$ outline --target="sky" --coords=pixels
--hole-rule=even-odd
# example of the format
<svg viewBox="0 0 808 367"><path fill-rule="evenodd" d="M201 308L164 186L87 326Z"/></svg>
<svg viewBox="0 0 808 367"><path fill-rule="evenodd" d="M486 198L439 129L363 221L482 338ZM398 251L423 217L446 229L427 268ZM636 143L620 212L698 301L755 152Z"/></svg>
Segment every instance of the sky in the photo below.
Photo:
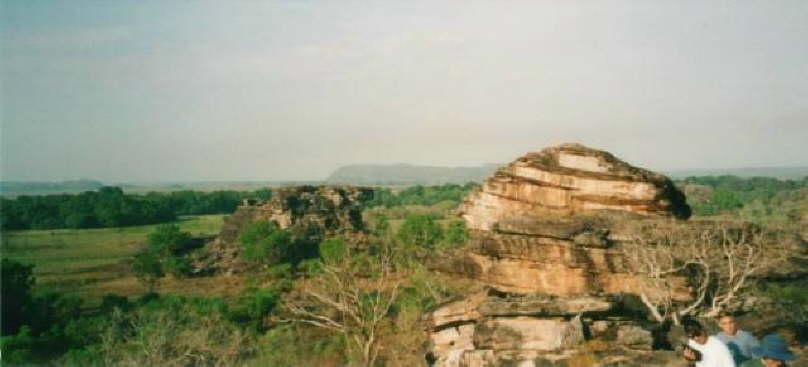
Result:
<svg viewBox="0 0 808 367"><path fill-rule="evenodd" d="M54 1L7 0L0 3L0 181L31 181L88 178L115 182L277 180L318 180L342 165L404 163L441 166L466 166L508 162L525 153L564 142L576 142L608 151L634 165L658 171L685 169L808 165L808 1L290 1Z"/></svg>

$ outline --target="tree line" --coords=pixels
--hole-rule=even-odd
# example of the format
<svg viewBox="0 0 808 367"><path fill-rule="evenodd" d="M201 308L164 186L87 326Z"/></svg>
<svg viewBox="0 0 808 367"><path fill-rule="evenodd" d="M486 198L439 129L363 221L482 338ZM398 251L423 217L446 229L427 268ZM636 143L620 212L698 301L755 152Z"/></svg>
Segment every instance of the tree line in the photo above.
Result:
<svg viewBox="0 0 808 367"><path fill-rule="evenodd" d="M126 195L120 187L101 187L98 191L87 191L80 194L67 194L36 196L21 196L14 199L0 199L0 228L5 230L44 229L69 228L73 229L88 228L117 227L161 223L173 221L180 215L226 214L232 213L244 198L268 198L271 192L267 189L249 192L233 191L202 192L189 190L163 193L153 192L143 195Z"/></svg>
<svg viewBox="0 0 808 367"><path fill-rule="evenodd" d="M701 192L691 190L688 194L688 202L693 209L695 214L705 216L716 215L724 213L737 213L745 208L756 217L770 216L784 210L782 206L784 201L795 203L806 198L799 191L808 188L808 177L798 180L781 180L770 177L761 177L743 178L726 175L724 176L710 176L688 177L677 183L681 186L704 187L707 191Z"/></svg>
<svg viewBox="0 0 808 367"><path fill-rule="evenodd" d="M66 194L35 196L20 196L15 199L0 198L0 226L1 230L56 229L66 228L74 229L132 226L170 222L182 215L228 214L233 212L244 199L268 199L272 192L268 189L253 191L220 191L206 192L187 190L171 192L153 192L143 195L125 194L121 187L107 186L94 191L87 191L80 194ZM447 202L459 203L476 184L470 183L465 185L448 184L440 186L414 186L397 193L388 188L379 188L375 190L373 199L365 205L390 207L408 205L433 205L440 202Z"/></svg>
<svg viewBox="0 0 808 367"><path fill-rule="evenodd" d="M367 205L370 207L379 206L390 207L408 205L423 205L428 206L447 201L458 203L473 189L480 185L476 183L470 182L464 185L452 184L447 184L435 186L427 186L417 185L409 187L397 193L388 188L379 188L375 190L373 199Z"/></svg>
<svg viewBox="0 0 808 367"><path fill-rule="evenodd" d="M153 192L143 195L125 194L121 188L109 186L79 194L66 194L35 196L20 196L15 199L0 198L0 229L6 230L116 227L170 222L183 215L228 214L233 212L244 199L268 199L271 195L269 188L253 191L235 191L229 190L206 192L188 190L169 192ZM677 182L680 186L689 185L700 185L710 190L705 197L688 194L688 201L697 215L709 215L737 211L753 203L762 207L764 211L776 211L778 199L782 194L808 188L808 177L798 180L782 180L766 177L741 178L734 176L705 176L701 177L689 177ZM397 192L389 188L375 188L373 199L364 204L370 207L396 207L412 205L430 206L443 202L458 205L468 193L480 185L475 183L468 183L464 185L450 184L435 186L414 185Z"/></svg>

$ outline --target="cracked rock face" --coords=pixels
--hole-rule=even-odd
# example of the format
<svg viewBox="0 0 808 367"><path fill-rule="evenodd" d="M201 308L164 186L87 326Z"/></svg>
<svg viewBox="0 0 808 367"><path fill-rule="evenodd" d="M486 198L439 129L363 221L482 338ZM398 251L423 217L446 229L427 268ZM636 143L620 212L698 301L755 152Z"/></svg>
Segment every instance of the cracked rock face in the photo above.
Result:
<svg viewBox="0 0 808 367"><path fill-rule="evenodd" d="M311 236L323 239L339 235L344 237L357 239L363 236L365 228L362 218L362 204L373 197L372 189L360 187L342 186L297 186L274 189L270 199L263 201L246 201L231 215L226 217L220 234L209 244L208 257L199 262L196 266L201 269L213 269L217 271L230 273L244 271L246 267L239 257L241 247L238 243L238 237L243 229L251 223L260 221L273 222L283 229L305 231Z"/></svg>
<svg viewBox="0 0 808 367"><path fill-rule="evenodd" d="M536 152L531 152L500 169L479 188L465 199L458 212L473 235L469 246L463 253L434 266L439 270L479 280L503 292L527 293L540 292L563 296L575 296L601 292L610 293L631 292L637 288L636 280L625 276L625 265L618 253L610 248L634 234L626 222L642 220L666 220L672 218L688 218L690 211L683 194L664 176L628 164L605 152L574 144L565 144Z"/></svg>
<svg viewBox="0 0 808 367"><path fill-rule="evenodd" d="M640 168L634 167L614 157L610 153L589 148L576 144L563 144L536 152L531 152L500 169L464 201L460 211L470 229L487 231L494 230L497 224L529 223L548 217L567 217L590 212L611 210L633 213L646 216L672 216L684 219L690 217L690 208L685 202L684 194L677 190L669 179L662 175Z"/></svg>
<svg viewBox="0 0 808 367"><path fill-rule="evenodd" d="M690 210L683 194L664 176L628 164L605 152L574 144L565 144L536 152L531 152L500 169L464 200L458 212L470 230L471 240L466 247L450 256L438 260L432 265L436 270L480 281L491 289L485 294L475 294L440 307L427 317L437 366L551 365L570 357L586 335L595 335L622 349L649 350L652 340L649 333L628 320L610 314L615 308L615 295L636 293L640 281L630 275L619 249L620 243L631 240L637 233L631 223L689 218Z"/></svg>

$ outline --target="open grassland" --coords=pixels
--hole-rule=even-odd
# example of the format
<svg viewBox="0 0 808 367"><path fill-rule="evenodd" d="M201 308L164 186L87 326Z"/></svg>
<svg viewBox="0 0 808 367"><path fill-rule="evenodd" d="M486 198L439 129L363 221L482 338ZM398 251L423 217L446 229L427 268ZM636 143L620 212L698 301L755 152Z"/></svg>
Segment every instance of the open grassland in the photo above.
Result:
<svg viewBox="0 0 808 367"><path fill-rule="evenodd" d="M128 296L141 295L145 290L131 272L129 261L133 255L143 248L146 242L147 235L153 231L157 225L133 227L67 230L38 230L14 231L2 234L2 256L28 264L35 265L34 272L37 282L34 290L41 292L58 291L79 296L89 301L96 301L105 295L110 293ZM223 221L223 215L208 215L183 217L176 222L183 230L189 232L194 236L202 237L215 235L220 231ZM202 284L188 283L183 289L173 282L166 279L159 289L177 293L193 294L193 289L200 289L202 293L212 288Z"/></svg>

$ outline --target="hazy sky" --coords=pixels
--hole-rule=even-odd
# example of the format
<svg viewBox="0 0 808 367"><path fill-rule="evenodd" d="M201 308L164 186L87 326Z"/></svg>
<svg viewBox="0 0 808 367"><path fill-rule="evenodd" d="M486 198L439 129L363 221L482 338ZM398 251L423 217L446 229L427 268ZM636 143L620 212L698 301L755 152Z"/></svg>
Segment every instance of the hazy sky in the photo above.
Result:
<svg viewBox="0 0 808 367"><path fill-rule="evenodd" d="M2 41L2 106L2 180L52 180L92 178L108 181L249 180L320 179L341 165L364 163L398 163L458 166L509 161L525 152L571 140L609 151L631 163L655 170L765 166L808 166L808 1L355 1L52 1L4 0L0 5Z"/></svg>

